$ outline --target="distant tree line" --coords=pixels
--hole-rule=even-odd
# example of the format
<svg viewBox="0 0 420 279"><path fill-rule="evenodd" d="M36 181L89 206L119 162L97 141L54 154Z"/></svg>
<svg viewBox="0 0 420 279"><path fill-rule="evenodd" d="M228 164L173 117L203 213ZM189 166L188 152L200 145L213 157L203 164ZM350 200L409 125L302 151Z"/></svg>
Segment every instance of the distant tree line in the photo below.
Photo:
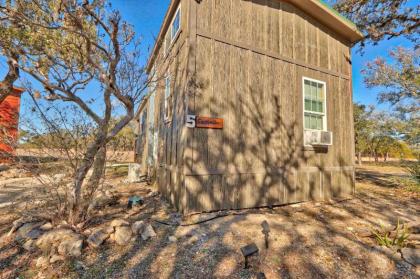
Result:
<svg viewBox="0 0 420 279"><path fill-rule="evenodd" d="M362 157L367 157L371 158L377 163L381 157L386 162L390 157L403 159L414 158L418 155L415 142L412 142L409 135L405 134L407 123L402 120L387 113L373 110L373 107L369 107L365 105L356 103L354 106L355 132L355 139L356 153L358 164L362 164Z"/></svg>

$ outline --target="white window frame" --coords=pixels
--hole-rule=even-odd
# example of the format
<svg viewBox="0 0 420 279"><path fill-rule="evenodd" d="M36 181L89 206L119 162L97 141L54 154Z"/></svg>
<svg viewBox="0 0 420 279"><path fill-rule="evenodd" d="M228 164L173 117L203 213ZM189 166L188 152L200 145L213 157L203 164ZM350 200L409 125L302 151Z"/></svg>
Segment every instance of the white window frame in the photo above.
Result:
<svg viewBox="0 0 420 279"><path fill-rule="evenodd" d="M327 118L328 120L327 99L327 86L326 82L318 80L303 76L302 81L302 98L303 118L303 130L306 131L328 131L327 122L328 124ZM306 111L305 108L305 81L315 82L323 85L324 93L324 113L320 113L311 111ZM305 113L307 113L324 116L323 117L323 128L322 130L305 128Z"/></svg>
<svg viewBox="0 0 420 279"><path fill-rule="evenodd" d="M181 4L180 3L171 21L166 33L164 37L164 50L165 55L167 55L174 41L180 32L182 24ZM178 15L179 15L179 27L175 34L173 34L173 25L175 20ZM169 45L168 47L167 42L167 40L166 39L168 35L168 33L171 38Z"/></svg>
<svg viewBox="0 0 420 279"><path fill-rule="evenodd" d="M164 118L165 122L169 120L170 115L169 110L169 100L172 92L171 91L171 77L169 72L168 72L165 78L165 83L164 102Z"/></svg>
<svg viewBox="0 0 420 279"><path fill-rule="evenodd" d="M181 8L181 4L179 4L179 7L177 9L171 22L171 27L170 25L171 33L171 45L175 39L178 35L181 29L182 19ZM178 15L179 15L179 24L178 29L175 33L174 35L173 30L175 20Z"/></svg>

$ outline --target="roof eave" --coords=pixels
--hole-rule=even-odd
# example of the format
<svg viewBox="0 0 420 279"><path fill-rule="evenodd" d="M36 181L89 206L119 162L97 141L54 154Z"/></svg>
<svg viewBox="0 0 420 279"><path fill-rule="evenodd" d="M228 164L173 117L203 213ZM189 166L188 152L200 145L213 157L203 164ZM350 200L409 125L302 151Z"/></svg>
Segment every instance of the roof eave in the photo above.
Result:
<svg viewBox="0 0 420 279"><path fill-rule="evenodd" d="M345 38L351 43L354 44L358 42L364 38L364 35L360 32L355 24L340 14L323 1L321 0L308 0L304 1L300 0L286 0L307 13L317 20L333 30Z"/></svg>
<svg viewBox="0 0 420 279"><path fill-rule="evenodd" d="M341 15L321 0L286 0L307 13L348 40L352 45L364 39L364 35L360 32L355 24ZM147 64L146 70L148 74L151 71L159 46L163 40L166 31L168 27L171 16L175 11L180 0L172 0L170 5L167 11L161 28Z"/></svg>

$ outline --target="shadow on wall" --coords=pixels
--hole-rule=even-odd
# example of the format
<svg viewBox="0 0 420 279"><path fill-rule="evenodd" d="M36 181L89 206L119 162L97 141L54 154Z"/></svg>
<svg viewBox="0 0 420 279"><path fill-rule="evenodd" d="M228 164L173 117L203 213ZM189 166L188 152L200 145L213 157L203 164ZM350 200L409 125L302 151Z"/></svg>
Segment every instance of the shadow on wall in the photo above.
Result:
<svg viewBox="0 0 420 279"><path fill-rule="evenodd" d="M223 130L194 129L190 130L187 154L185 164L188 171L185 179L186 195L181 209L187 212L260 207L292 203L310 200L320 200L337 197L353 193L353 170L345 172L339 168L347 165L345 159L336 152L325 147L306 152L303 147L303 122L295 116L302 112L296 112L296 106L302 102L296 99L287 100L279 94L269 94L259 86L250 85L246 94L221 89L219 93L210 94L209 81L195 77L194 86L199 89L194 97L195 109L191 114L204 116L223 117L226 125ZM334 171L326 167L327 156L334 162L327 165L338 168Z"/></svg>

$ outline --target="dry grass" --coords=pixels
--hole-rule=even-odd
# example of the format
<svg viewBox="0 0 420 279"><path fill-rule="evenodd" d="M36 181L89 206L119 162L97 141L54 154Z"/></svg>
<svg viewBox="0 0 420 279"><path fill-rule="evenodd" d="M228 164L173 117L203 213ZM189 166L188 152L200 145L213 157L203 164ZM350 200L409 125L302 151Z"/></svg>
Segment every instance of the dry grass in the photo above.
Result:
<svg viewBox="0 0 420 279"><path fill-rule="evenodd" d="M185 227L161 225L154 220L173 221L178 216L169 205L157 197L146 199L145 205L135 214L128 212L125 207L128 197L132 195L145 196L151 189L145 184L121 184L121 170L116 171L117 175L110 176L110 182L121 195L120 204L113 207L100 210L91 223L92 227L117 217L126 217L132 221L141 219L151 223L158 234L155 239L147 241L139 239L123 248L107 243L99 250L86 249L82 258L55 265L42 273L48 278L145 278L256 278L257 272L264 272L267 278L415 278L420 275L419 270L397 259L392 253L377 246L374 239L361 237L357 232L362 229L376 228L382 225L395 225L398 219L404 221L411 221L418 217L420 194L406 191L403 186L391 183L392 177L405 176L404 170L395 165L379 166L366 165L358 170L357 195L352 199L340 202L304 203L298 207L286 206L272 209L243 211L239 214L216 219L203 224ZM14 278L18 275L28 278L37 277L40 271L35 268L31 261L35 256L26 253L17 247L3 244L0 248L0 278ZM254 241L260 249L259 256L252 260L250 269L243 269L243 259L239 248ZM266 220L270 224L270 248L265 250L261 223ZM13 217L13 211L3 211L1 215L1 231L6 232ZM177 236L177 243L172 243L168 241L168 236ZM0 187L0 196L4 194L4 189Z"/></svg>

